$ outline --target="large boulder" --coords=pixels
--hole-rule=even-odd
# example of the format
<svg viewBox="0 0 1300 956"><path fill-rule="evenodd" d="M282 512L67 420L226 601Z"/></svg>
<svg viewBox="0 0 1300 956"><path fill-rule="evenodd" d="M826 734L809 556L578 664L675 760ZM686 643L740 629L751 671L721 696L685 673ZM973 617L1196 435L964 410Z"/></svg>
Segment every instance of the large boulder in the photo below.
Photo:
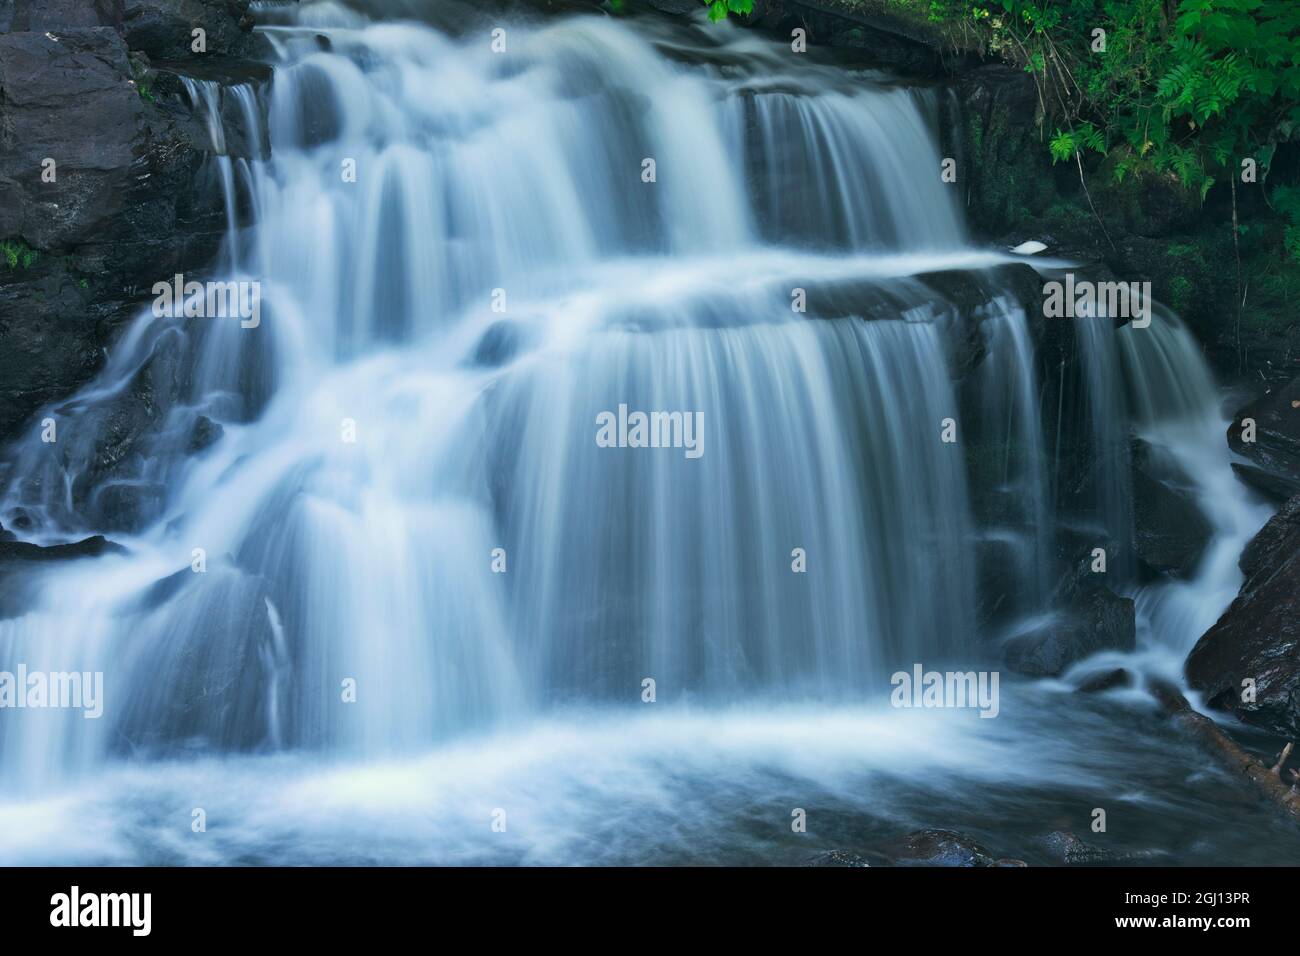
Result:
<svg viewBox="0 0 1300 956"><path fill-rule="evenodd" d="M289 690L286 650L276 630L275 615L265 580L220 562L201 575L183 568L169 581L170 587L155 589L149 598L159 602L146 626L169 639L157 640L127 666L135 670L123 677L125 685L137 689L116 713L115 745L123 751L190 752L207 745L220 752L257 748L267 742L277 701L267 687ZM290 708L284 708L282 730L290 740L297 729Z"/></svg>
<svg viewBox="0 0 1300 956"><path fill-rule="evenodd" d="M1133 524L1132 552L1151 570L1187 575L1194 570L1213 535L1213 528L1185 485L1186 480L1176 465L1163 459L1152 447L1139 440L1134 441L1131 456L1132 468L1131 481Z"/></svg>
<svg viewBox="0 0 1300 956"><path fill-rule="evenodd" d="M1271 390L1237 412L1227 432L1228 442L1233 451L1252 461L1250 466L1233 465L1239 476L1265 495L1282 500L1300 492L1300 375L1284 385ZM1254 441L1245 440L1249 433L1246 423L1249 419L1254 421Z"/></svg>
<svg viewBox="0 0 1300 956"><path fill-rule="evenodd" d="M1212 536L1212 528L1202 512L1187 495L1136 469L1132 481L1133 519L1133 551L1140 560L1154 570L1186 575L1194 570Z"/></svg>
<svg viewBox="0 0 1300 956"><path fill-rule="evenodd" d="M203 48L219 55L246 56L254 51L256 41L252 33L253 22L248 10L250 0L123 0L122 31L131 49L142 51L152 58L167 60L185 59L195 53L195 30L202 30Z"/></svg>
<svg viewBox="0 0 1300 956"><path fill-rule="evenodd" d="M1203 692L1209 705L1229 711L1244 721L1276 734L1292 738L1300 737L1300 495L1289 500L1248 545L1239 561L1246 578L1236 599L1209 631L1201 637L1185 664L1189 685ZM1253 694L1245 693L1244 681L1253 680Z"/></svg>

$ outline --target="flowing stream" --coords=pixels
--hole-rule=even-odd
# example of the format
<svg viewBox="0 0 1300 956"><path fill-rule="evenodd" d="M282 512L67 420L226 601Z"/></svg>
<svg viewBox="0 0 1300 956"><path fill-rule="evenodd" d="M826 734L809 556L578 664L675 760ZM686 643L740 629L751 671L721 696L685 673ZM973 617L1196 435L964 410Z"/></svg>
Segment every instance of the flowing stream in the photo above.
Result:
<svg viewBox="0 0 1300 956"><path fill-rule="evenodd" d="M891 708L891 674L911 667L997 669L997 633L980 615L979 542L1008 542L1020 615L1050 612L1059 478L1052 451L1062 416L1110 453L1098 457L1095 520L1118 536L1133 519L1126 484L1130 435L1142 437L1207 516L1214 539L1188 578L1118 584L1138 602L1139 650L1086 663L1170 675L1240 586L1236 555L1269 514L1232 477L1215 386L1190 334L1163 310L1147 330L1079 321L1085 399L1050 421L1034 325L1001 280L1011 256L969 240L955 189L939 180L943 93L801 59L779 43L730 27L594 15L433 23L376 21L342 4L254 5L278 58L268 85L186 84L211 133L231 228L213 279L260 284L260 319L141 316L114 347L98 380L48 413L61 423L55 445L33 432L9 452L0 523L43 545L105 533L121 552L26 571L23 611L0 621L0 668L104 673L104 716L36 709L0 716L0 863L799 863L822 848L861 846L923 825L964 829L1004 855L1044 863L1043 833L1088 827L1093 806L1111 808L1107 846L1161 862L1250 863L1300 844L1166 725L1140 687L1095 696L1075 693L1076 676L1037 682L1002 674L1000 716ZM597 422L624 407L700 422L695 446L602 448ZM996 523L978 517L979 484L960 445L940 440L945 420L999 450L990 471L1009 511ZM141 393L151 415L134 452L106 469L104 443ZM958 374L966 330L983 342L977 369ZM978 304L936 291L933 275L957 276ZM239 119L245 150L228 150L230 117ZM808 834L791 832L791 808L808 810Z"/></svg>

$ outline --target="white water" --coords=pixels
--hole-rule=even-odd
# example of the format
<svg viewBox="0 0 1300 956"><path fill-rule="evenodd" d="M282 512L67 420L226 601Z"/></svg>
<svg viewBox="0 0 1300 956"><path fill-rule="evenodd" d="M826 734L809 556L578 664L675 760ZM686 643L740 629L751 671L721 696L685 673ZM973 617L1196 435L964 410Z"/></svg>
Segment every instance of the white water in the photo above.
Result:
<svg viewBox="0 0 1300 956"><path fill-rule="evenodd" d="M263 321L140 319L116 347L101 378L64 407L57 450L32 435L18 451L0 517L43 543L108 529L129 551L34 575L32 609L0 624L0 666L105 671L109 707L99 722L72 712L27 712L0 724L0 780L26 797L0 806L0 859L217 861L269 859L456 862L632 861L662 842L634 827L602 855L600 808L688 802L693 833L719 809L694 805L714 772L746 803L785 799L771 779L802 778L842 802L864 779L885 780L895 819L920 819L926 775L942 769L1063 785L1088 757L1080 745L1058 756L1018 718L920 720L885 708L893 670L991 660L975 624L972 528L961 448L937 441L941 420L963 418L950 368L950 332L963 317L913 277L926 272L985 269L1006 258L970 248L951 191L921 169L939 170L932 95L790 63L777 46L719 27L711 56L747 63L746 70L677 65L633 29L596 16L510 27L508 55L492 54L485 33L455 38L415 23L367 25L329 4L310 4L272 34L282 55L267 101L269 160L220 160L232 224L223 273L263 283ZM1109 334L1088 346L1093 418L1113 438L1127 433L1122 381L1139 382L1135 423L1185 467L1219 534L1195 580L1149 588L1139 596L1147 644L1184 652L1236 591L1234 558L1264 512L1243 503L1212 425L1213 387L1173 317L1162 317L1149 338ZM1051 505L1032 345L1023 312L991 296L983 417L1023 450L1002 476L1022 496L1025 592L1044 596ZM154 489L139 521L121 523L86 470L116 400L147 373L168 397L138 471L110 481ZM597 448L596 415L619 407L703 411L706 453ZM504 803L523 808L525 843L489 850L472 822ZM50 854L50 840L96 787L104 834ZM450 814L416 827L429 842L406 852L395 829L377 824L389 792L403 814ZM209 805L230 829L209 844L190 842L188 807ZM214 114L225 96L253 117L255 93L194 84L191 91ZM223 423L224 437L201 456L185 453L197 415ZM1172 412L1151 398L1201 376ZM1119 491L1104 500L1104 521L1126 521ZM640 700L644 678L657 681L654 717ZM809 574L790 573L792 549L807 551ZM808 290L809 315L791 311L794 288ZM649 27L660 43L705 41ZM507 573L491 572L492 549L506 549ZM357 703L341 703L342 680L356 680ZM657 182L641 182L643 158L656 159ZM207 572L191 573L194 548L206 551ZM257 218L234 223L241 194ZM748 841L741 824L714 840ZM763 700L771 715L735 711Z"/></svg>
<svg viewBox="0 0 1300 956"><path fill-rule="evenodd" d="M1127 375L1137 434L1151 446L1157 460L1194 499L1215 532L1191 577L1142 588L1136 595L1139 625L1156 660L1152 663L1171 679L1180 677L1183 662L1201 634L1205 634L1236 595L1243 577L1236 563L1244 547L1265 523L1273 510L1244 491L1230 466L1232 455L1224 446L1229 420L1217 410L1214 384L1199 357L1199 348L1188 332L1165 321L1151 326L1148 342L1136 342L1139 330L1126 328L1117 335Z"/></svg>

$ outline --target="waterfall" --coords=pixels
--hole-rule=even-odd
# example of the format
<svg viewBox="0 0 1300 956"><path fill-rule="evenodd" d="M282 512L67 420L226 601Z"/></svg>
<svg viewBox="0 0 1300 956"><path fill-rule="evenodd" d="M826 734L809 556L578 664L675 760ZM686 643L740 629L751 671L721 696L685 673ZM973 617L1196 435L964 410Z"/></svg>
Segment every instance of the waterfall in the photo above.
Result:
<svg viewBox="0 0 1300 956"><path fill-rule="evenodd" d="M1245 546L1266 521L1273 510L1244 491L1231 468L1232 455L1223 438L1230 421L1218 408L1218 394L1193 337L1175 316L1161 309L1149 329L1123 328L1116 337L1125 372L1126 389L1138 436L1152 449L1153 458L1196 503L1212 527L1213 535L1190 578L1154 583L1135 591L1139 624L1157 667L1170 677L1180 680L1183 661L1196 643L1234 599L1243 579L1236 563Z"/></svg>
<svg viewBox="0 0 1300 956"><path fill-rule="evenodd" d="M1022 613L1043 612L1056 574L1052 446L1037 344L1041 324L992 271L1012 258L970 244L954 188L940 180L936 94L792 60L778 46L732 28L633 27L599 15L507 24L506 53L494 53L487 29L457 34L416 22L377 23L332 2L257 6L278 56L270 85L185 84L208 127L228 211L227 243L206 279L258 286L261 321L143 313L112 347L102 374L76 396L49 408L61 431L53 446L34 429L10 450L0 524L42 545L106 533L121 551L22 572L23 612L0 621L0 667L104 672L107 707L100 721L56 709L0 721L0 780L14 793L38 793L135 764L254 752L394 760L445 747L452 768L474 763L461 748L486 737L580 762L581 747L547 721L590 707L602 726L653 699L670 707L851 707L888 698L889 674L914 665L997 663L978 619L976 546L983 535L1011 542ZM1169 454L1215 525L1216 539L1193 580L1134 588L1151 646L1186 648L1234 589L1232 561L1263 513L1233 490L1207 370L1177 318L1164 314L1147 330L1078 322L1098 524L1121 536L1131 520L1126 482L1130 425ZM633 411L699 422L698 447L604 447L599 422ZM966 446L940 438L948 427L992 452L979 473L1001 500L996 522L977 518ZM839 718L799 718L801 741L849 732ZM935 292L937 274L979 290L976 304ZM893 760L898 743L886 735L856 756ZM928 736L926 766L961 764ZM230 117L244 130L244 153L227 149ZM968 739L999 762L1017 749ZM972 371L959 360L975 338L982 358Z"/></svg>
<svg viewBox="0 0 1300 956"><path fill-rule="evenodd" d="M980 368L981 418L991 432L988 440L999 456L984 476L1006 500L1009 524L993 528L991 534L1010 534L1017 559L1015 571L1023 598L1022 609L1040 610L1051 584L1053 523L1048 461L1044 450L1039 378L1032 334L1023 305L1001 296L988 306L988 356Z"/></svg>
<svg viewBox="0 0 1300 956"><path fill-rule="evenodd" d="M646 677L668 698L725 701L743 692L823 699L861 693L914 660L969 656L976 646L968 505L960 449L936 440L942 420L960 417L946 353L944 320L907 276L927 266L918 254L961 265L963 229L946 187L909 176L915 165L938 167L929 95L888 86L776 92L760 75L724 77L669 62L633 31L597 17L510 30L511 56L413 24L346 27L276 35L284 54L268 92L190 80L186 89L210 128L230 218L222 279L260 282L265 310L255 329L229 319L140 317L99 380L65 408L73 438L51 455L29 439L0 511L38 541L113 531L129 553L39 577L31 611L0 626L5 659L47 660L48 648L106 670L109 692L129 697L92 741L57 714L40 733L79 741L85 758L52 761L51 769L89 765L109 754L296 747L375 753L412 749L542 708L581 700L637 702ZM120 401L147 376L164 418L139 457L108 482L141 498L125 517L101 502L104 475L87 472ZM704 454L600 448L595 440L597 416L620 406L700 415ZM231 159L222 122L229 111L248 123L251 159ZM5 729L5 768L31 767L32 735ZM772 245L835 219L828 249ZM61 596L75 576L98 579L111 567L114 586L84 586L75 610ZM197 457L190 452L199 419L220 423L222 436ZM833 291L865 316L817 314ZM338 706L341 682L355 681L356 706ZM505 574L490 570L495 548L504 549ZM263 107L269 155L260 146Z"/></svg>

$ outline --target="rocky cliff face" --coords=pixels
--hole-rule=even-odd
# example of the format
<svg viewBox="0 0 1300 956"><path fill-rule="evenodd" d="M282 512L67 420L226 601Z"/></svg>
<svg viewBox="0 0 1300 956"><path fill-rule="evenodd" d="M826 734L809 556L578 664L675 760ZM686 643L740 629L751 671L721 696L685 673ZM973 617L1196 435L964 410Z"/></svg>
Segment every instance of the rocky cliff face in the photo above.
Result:
<svg viewBox="0 0 1300 956"><path fill-rule="evenodd" d="M210 262L226 229L221 196L209 158L211 143L176 77L190 69L208 76L248 76L251 67L237 58L256 52L245 0L19 0L0 5L0 290L0 443L12 438L37 409L76 390L96 373L117 330L148 300L151 284L177 272L199 271Z"/></svg>

